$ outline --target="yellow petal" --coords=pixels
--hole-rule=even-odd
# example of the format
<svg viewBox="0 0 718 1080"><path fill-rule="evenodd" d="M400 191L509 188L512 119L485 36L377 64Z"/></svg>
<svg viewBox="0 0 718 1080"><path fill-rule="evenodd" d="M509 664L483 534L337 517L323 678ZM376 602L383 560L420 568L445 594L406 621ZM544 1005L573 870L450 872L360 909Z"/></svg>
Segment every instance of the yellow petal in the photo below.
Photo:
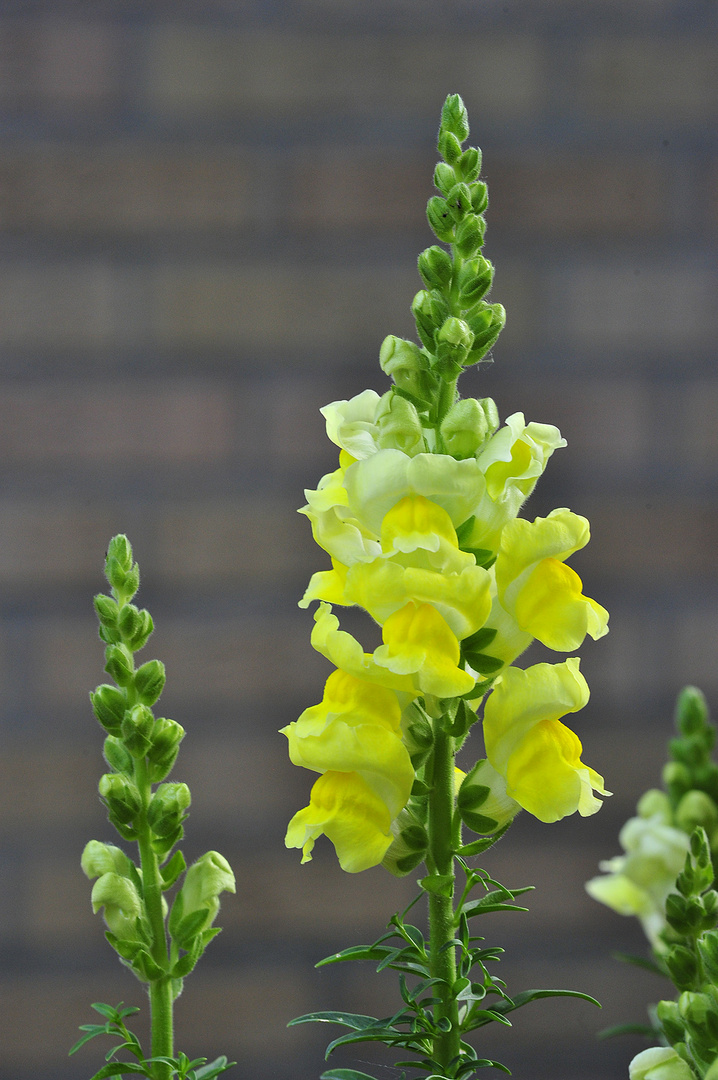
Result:
<svg viewBox="0 0 718 1080"><path fill-rule="evenodd" d="M285 840L286 847L302 847L303 854L302 863L310 861L315 840L324 833L334 845L342 869L353 874L379 864L392 841L390 813L386 806L356 773L327 772L318 779L312 789L309 806L295 814L289 824Z"/></svg>
<svg viewBox="0 0 718 1080"><path fill-rule="evenodd" d="M385 643L374 652L374 660L379 665L402 675L415 674L421 691L440 697L454 697L469 692L476 682L469 674L458 667L460 652L458 641L446 622L432 605L409 603L385 621L382 634Z"/></svg>
<svg viewBox="0 0 718 1080"><path fill-rule="evenodd" d="M552 649L570 651L580 646L587 632L595 639L608 632L608 612L594 601L583 595L581 578L571 568L553 558L546 558L539 563L530 574L515 600L515 614L519 627L533 636Z"/></svg>

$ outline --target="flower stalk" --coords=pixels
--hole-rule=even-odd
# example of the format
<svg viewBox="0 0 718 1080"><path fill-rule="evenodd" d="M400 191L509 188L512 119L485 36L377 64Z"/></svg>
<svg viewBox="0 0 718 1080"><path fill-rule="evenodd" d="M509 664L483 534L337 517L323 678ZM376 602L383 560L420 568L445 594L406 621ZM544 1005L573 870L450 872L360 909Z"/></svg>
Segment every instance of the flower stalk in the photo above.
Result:
<svg viewBox="0 0 718 1080"><path fill-rule="evenodd" d="M424 286L411 303L419 343L389 335L381 345L379 363L393 383L382 397L372 390L322 408L329 438L340 448L338 468L305 493L314 538L331 558L331 568L314 573L299 606L318 601L311 644L334 665L320 702L284 728L292 762L319 774L306 805L290 821L285 844L301 849L305 864L322 833L334 844L342 868L351 874L379 864L401 876L426 863L419 885L428 905L429 939L401 913L393 916L384 937L327 958L324 964L364 958L399 972L403 1008L387 1019L324 1011L297 1019L340 1023L351 1030L330 1043L328 1051L359 1041L380 1041L416 1054L400 1064L426 1070L436 1080L467 1080L478 1068L503 1065L480 1056L465 1036L491 1022L508 1023L507 1014L536 997L565 991L531 991L511 997L489 968L501 954L472 931L474 917L493 911L524 911L515 901L527 888L508 889L468 862L490 848L522 807L547 823L573 813L595 814L606 791L601 776L582 762L580 740L560 719L584 707L590 695L577 658L520 669L513 664L534 639L557 651L570 652L607 632L608 612L582 592L582 582L565 561L589 541L588 521L564 508L530 522L518 515L554 451L566 444L556 428L512 414L502 426L492 398L461 399L456 383L464 369L486 362L506 320L503 306L487 301L494 270L482 253L488 197L478 148L464 147L469 131L466 110L458 95L449 96L442 109L434 183L438 193L427 204L427 219L438 241L419 255L418 268ZM371 652L341 627L333 608L359 606L381 627L382 644ZM466 775L455 768L456 755L472 731L483 730L484 753ZM367 1080L366 1074L344 1069L325 1072L326 1080ZM466 879L460 893L455 884L458 870ZM464 827L478 837L464 843Z"/></svg>

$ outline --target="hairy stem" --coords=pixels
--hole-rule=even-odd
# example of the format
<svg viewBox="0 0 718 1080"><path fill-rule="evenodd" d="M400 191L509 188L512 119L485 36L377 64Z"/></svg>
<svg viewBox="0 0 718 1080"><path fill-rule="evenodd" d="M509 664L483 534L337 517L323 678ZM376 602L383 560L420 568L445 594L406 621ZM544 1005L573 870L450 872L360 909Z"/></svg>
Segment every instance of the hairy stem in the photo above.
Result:
<svg viewBox="0 0 718 1080"><path fill-rule="evenodd" d="M429 802L429 838L431 857L436 874L450 879L450 884L439 892L429 892L430 965L431 977L442 980L435 988L436 995L441 999L434 1007L434 1021L450 1021L450 1030L434 1035L434 1057L444 1071L460 1051L460 1036L457 1005L454 995L453 986L456 980L456 959L454 946L449 944L455 936L453 898L455 876L454 872L452 842L452 821L454 810L454 751L453 738L441 730L442 720L436 722L433 769L433 784Z"/></svg>

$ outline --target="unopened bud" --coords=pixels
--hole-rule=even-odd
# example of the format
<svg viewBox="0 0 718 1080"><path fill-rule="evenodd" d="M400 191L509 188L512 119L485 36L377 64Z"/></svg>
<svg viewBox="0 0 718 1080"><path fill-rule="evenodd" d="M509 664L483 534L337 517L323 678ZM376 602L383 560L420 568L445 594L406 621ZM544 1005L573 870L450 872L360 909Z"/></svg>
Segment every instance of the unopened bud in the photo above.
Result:
<svg viewBox="0 0 718 1080"><path fill-rule="evenodd" d="M112 736L108 736L105 740L103 750L103 755L108 765L116 772L130 774L133 770L133 759L122 740Z"/></svg>
<svg viewBox="0 0 718 1080"><path fill-rule="evenodd" d="M691 834L696 826L701 826L710 832L718 822L718 809L715 803L705 792L696 790L689 790L681 799L676 811L676 824L687 833Z"/></svg>
<svg viewBox="0 0 718 1080"><path fill-rule="evenodd" d="M673 820L670 803L666 793L658 789L650 789L641 796L637 805L637 813L639 817L646 819L653 817L659 817L662 824L671 825Z"/></svg>
<svg viewBox="0 0 718 1080"><path fill-rule="evenodd" d="M455 245L460 255L467 258L474 256L483 245L486 226L485 221L482 217L470 214L463 218L456 231Z"/></svg>
<svg viewBox="0 0 718 1080"><path fill-rule="evenodd" d="M656 1007L656 1014L662 1029L668 1041L672 1044L685 1040L685 1031L683 1021L682 1021L677 1002L670 1000L661 1000Z"/></svg>
<svg viewBox="0 0 718 1080"><path fill-rule="evenodd" d="M452 242L454 235L454 219L444 198L434 196L429 199L426 212L429 225L439 240L445 242Z"/></svg>
<svg viewBox="0 0 718 1080"><path fill-rule="evenodd" d="M462 459L474 456L489 434L489 427L485 411L476 399L462 399L454 404L442 422L440 428L441 435L447 452L457 459Z"/></svg>
<svg viewBox="0 0 718 1080"><path fill-rule="evenodd" d="M413 456L425 449L423 431L417 410L411 402L394 393L389 398L377 419L379 432L377 443L381 449L393 448L401 451L409 456Z"/></svg>
<svg viewBox="0 0 718 1080"><path fill-rule="evenodd" d="M179 745L185 734L184 728L173 720L165 718L158 718L155 722L151 737L152 744L148 752L150 767L150 778L153 783L158 782L166 777L171 770L178 753Z"/></svg>
<svg viewBox="0 0 718 1080"><path fill-rule="evenodd" d="M663 767L662 778L664 783L668 789L670 797L674 802L678 802L682 797L691 787L691 775L689 770L684 764L674 761L670 761Z"/></svg>
<svg viewBox="0 0 718 1080"><path fill-rule="evenodd" d="M444 162L440 162L435 166L434 177L434 186L445 196L455 185L457 181L456 173L452 167Z"/></svg>
<svg viewBox="0 0 718 1080"><path fill-rule="evenodd" d="M105 651L106 664L105 671L122 687L130 686L133 676L133 660L131 654L123 644L109 645Z"/></svg>
<svg viewBox="0 0 718 1080"><path fill-rule="evenodd" d="M382 343L380 354L380 364L384 372L392 378L396 386L419 401L429 403L433 398L437 381L429 370L428 360L415 343L390 335Z"/></svg>
<svg viewBox="0 0 718 1080"><path fill-rule="evenodd" d="M161 695L166 680L165 667L160 660L151 660L141 666L135 674L134 683L137 694L143 704L150 706L154 704Z"/></svg>
<svg viewBox="0 0 718 1080"><path fill-rule="evenodd" d="M679 694L676 707L676 724L680 732L684 735L696 734L703 730L708 721L709 712L704 694L697 688L693 686L687 686Z"/></svg>
<svg viewBox="0 0 718 1080"><path fill-rule="evenodd" d="M440 131L452 132L460 142L464 142L469 136L468 114L462 99L458 94L447 95L447 97L442 108L440 127Z"/></svg>
<svg viewBox="0 0 718 1080"><path fill-rule="evenodd" d="M672 1047L651 1047L635 1056L629 1064L629 1080L694 1080L694 1074L691 1068L678 1054Z"/></svg>
<svg viewBox="0 0 718 1080"><path fill-rule="evenodd" d="M130 754L136 758L143 758L148 752L151 746L151 735L154 724L154 718L150 709L144 705L137 705L125 713L121 728L123 740Z"/></svg>
<svg viewBox="0 0 718 1080"><path fill-rule="evenodd" d="M462 178L465 182L476 181L480 172L482 160L480 149L475 147L468 147L463 153L461 158L456 167Z"/></svg>
<svg viewBox="0 0 718 1080"><path fill-rule="evenodd" d="M491 263L481 255L463 266L458 278L458 284L460 292L459 301L463 307L469 307L480 301L490 289L493 281L494 269Z"/></svg>
<svg viewBox="0 0 718 1080"><path fill-rule="evenodd" d="M435 245L424 250L418 257L418 270L428 289L445 287L450 284L453 270L453 265L450 257L445 250Z"/></svg>
<svg viewBox="0 0 718 1080"><path fill-rule="evenodd" d="M174 834L187 816L186 812L191 804L191 795L188 786L183 783L168 783L160 785L153 795L148 808L147 819L150 826L155 835L161 837L168 837Z"/></svg>
<svg viewBox="0 0 718 1080"><path fill-rule="evenodd" d="M183 885L176 897L170 914L169 928L172 938L184 948L192 939L210 927L219 909L219 896L222 891L236 892L234 875L226 859L217 852L211 850L190 866L186 873Z"/></svg>
<svg viewBox="0 0 718 1080"><path fill-rule="evenodd" d="M114 873L123 876L129 876L133 864L127 855L120 849L114 845L102 843L92 839L86 844L81 859L82 870L89 879L99 877L107 873Z"/></svg>
<svg viewBox="0 0 718 1080"><path fill-rule="evenodd" d="M136 787L126 778L116 773L102 775L98 786L99 793L112 816L123 825L130 824L141 809L141 800Z"/></svg>
<svg viewBox="0 0 718 1080"><path fill-rule="evenodd" d="M127 705L126 694L121 690L108 684L103 684L90 694L90 698L94 714L98 721L109 734L116 736L120 734L121 725Z"/></svg>
<svg viewBox="0 0 718 1080"><path fill-rule="evenodd" d="M439 152L444 159L449 165L453 165L459 161L462 155L461 144L459 140L452 132L446 131L440 131L437 143Z"/></svg>
<svg viewBox="0 0 718 1080"><path fill-rule="evenodd" d="M104 920L109 929L120 940L132 940L137 937L136 920L143 915L142 901L134 884L129 878L113 872L108 872L99 877L93 888L91 899L94 914L104 907Z"/></svg>
<svg viewBox="0 0 718 1080"><path fill-rule="evenodd" d="M475 339L467 361L472 364L479 362L493 346L505 324L506 316L504 307L500 304L484 305L483 310L467 319L468 324L474 333Z"/></svg>
<svg viewBox="0 0 718 1080"><path fill-rule="evenodd" d="M131 604L125 604L121 610L119 618L119 627L125 641L133 651L139 651L146 643L153 630L153 621L147 609L138 610L136 606Z"/></svg>

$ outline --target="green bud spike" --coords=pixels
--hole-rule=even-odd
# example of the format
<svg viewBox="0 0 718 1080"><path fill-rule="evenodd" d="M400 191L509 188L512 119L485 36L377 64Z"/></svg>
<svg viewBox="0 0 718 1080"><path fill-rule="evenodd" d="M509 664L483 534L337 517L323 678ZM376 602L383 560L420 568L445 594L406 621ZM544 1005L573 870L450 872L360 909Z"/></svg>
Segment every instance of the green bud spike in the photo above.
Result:
<svg viewBox="0 0 718 1080"><path fill-rule="evenodd" d="M126 693L108 684L103 684L90 694L91 704L96 718L109 734L118 736L127 705Z"/></svg>
<svg viewBox="0 0 718 1080"><path fill-rule="evenodd" d="M166 677L164 664L158 660L151 660L141 666L135 674L134 679L135 690L141 702L148 706L153 705L159 698L165 685Z"/></svg>

